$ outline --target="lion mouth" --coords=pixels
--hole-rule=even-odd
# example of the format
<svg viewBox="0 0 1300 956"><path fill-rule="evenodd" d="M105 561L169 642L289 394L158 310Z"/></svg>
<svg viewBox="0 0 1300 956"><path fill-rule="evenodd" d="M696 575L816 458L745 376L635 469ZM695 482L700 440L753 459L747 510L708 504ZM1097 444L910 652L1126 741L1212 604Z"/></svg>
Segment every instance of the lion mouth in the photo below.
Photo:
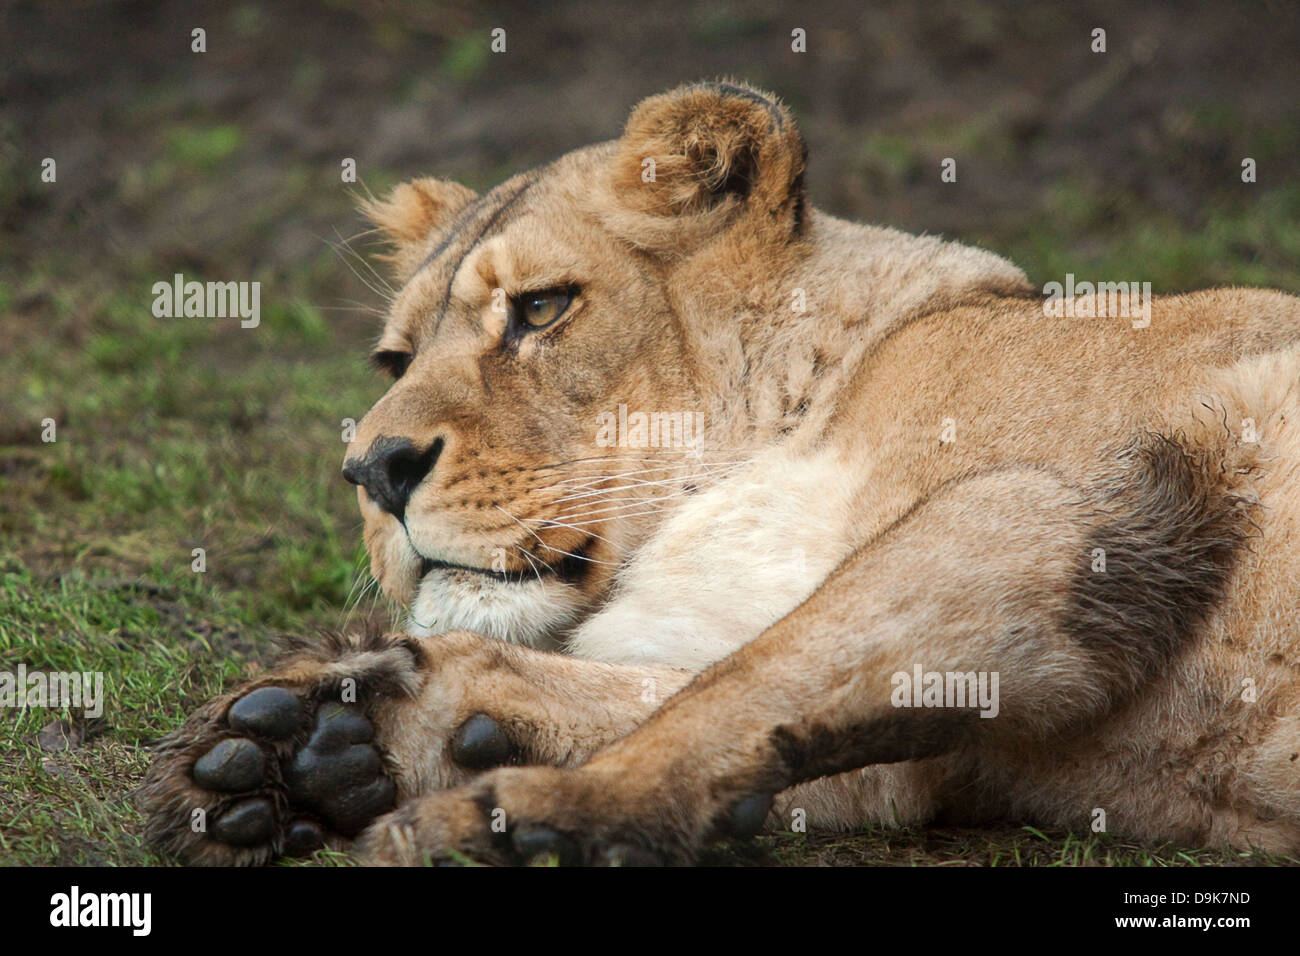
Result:
<svg viewBox="0 0 1300 956"><path fill-rule="evenodd" d="M519 585L534 581L544 580L549 577L558 579L568 584L579 584L589 569L591 561L587 554L593 540L589 538L578 547L566 553L562 560L552 563L535 562L532 566L517 570L498 570L433 559L420 555L420 581L435 572L445 575L473 575L495 581Z"/></svg>

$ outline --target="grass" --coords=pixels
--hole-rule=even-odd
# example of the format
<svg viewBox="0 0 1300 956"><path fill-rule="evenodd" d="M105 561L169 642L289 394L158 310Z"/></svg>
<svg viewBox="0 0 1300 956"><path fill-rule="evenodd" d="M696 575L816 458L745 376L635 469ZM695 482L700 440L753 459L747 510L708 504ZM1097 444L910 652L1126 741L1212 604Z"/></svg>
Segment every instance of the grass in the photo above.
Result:
<svg viewBox="0 0 1300 956"><path fill-rule="evenodd" d="M206 320L154 320L139 293L148 283L124 282L122 289L105 293L4 286L5 320L18 344L0 358L0 377L9 387L0 455L0 541L0 669L103 672L109 703L98 722L41 708L0 712L0 864L157 862L137 838L139 823L128 793L148 762L143 745L165 732L224 684L256 670L278 632L337 625L364 560L352 496L336 475L342 453L341 420L360 417L379 389L359 357L341 352L321 314L298 299L263 311L264 332ZM82 746L53 753L42 750L37 735L60 719L67 719ZM39 313L50 335L24 335L32 310ZM55 442L40 441L41 420L55 419ZM195 548L203 548L206 570L193 571Z"/></svg>
<svg viewBox="0 0 1300 956"><path fill-rule="evenodd" d="M1225 200L1216 208L1206 211L1204 223L1195 229L1159 209L1129 208L1123 195L1077 182L1059 184L1046 192L1045 209L1026 219L1014 229L982 237L983 244L997 249L1022 266L1037 285L1072 272L1080 279L1134 276L1150 282L1157 295L1219 285L1270 286L1300 293L1300 281L1290 264L1300 257L1300 184L1272 190L1264 201ZM1062 229L1073 237L1071 244L1061 242Z"/></svg>

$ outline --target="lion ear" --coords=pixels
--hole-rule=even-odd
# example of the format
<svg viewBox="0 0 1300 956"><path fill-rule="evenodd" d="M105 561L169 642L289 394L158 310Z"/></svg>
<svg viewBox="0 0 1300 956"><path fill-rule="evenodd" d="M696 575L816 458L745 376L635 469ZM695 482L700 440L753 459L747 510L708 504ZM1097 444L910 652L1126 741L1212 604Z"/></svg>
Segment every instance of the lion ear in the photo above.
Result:
<svg viewBox="0 0 1300 956"><path fill-rule="evenodd" d="M769 214L787 211L795 220L801 207L806 153L804 142L788 110L776 98L743 85L723 82L688 86L644 100L633 110L619 144L614 168L615 186L624 201L641 212L663 215L691 215L739 204Z"/></svg>
<svg viewBox="0 0 1300 956"><path fill-rule="evenodd" d="M477 197L475 192L455 182L430 178L422 178L399 184L385 198L362 200L361 211L375 226L391 247L391 253L380 257L391 262L397 279L405 283L427 254L428 239L438 230L446 227L457 213Z"/></svg>

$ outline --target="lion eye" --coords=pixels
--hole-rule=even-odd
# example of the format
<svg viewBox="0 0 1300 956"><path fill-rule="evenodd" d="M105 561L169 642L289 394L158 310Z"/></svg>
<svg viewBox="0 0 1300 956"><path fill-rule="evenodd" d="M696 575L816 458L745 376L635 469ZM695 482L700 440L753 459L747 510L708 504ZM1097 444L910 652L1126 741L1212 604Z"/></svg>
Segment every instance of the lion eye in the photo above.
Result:
<svg viewBox="0 0 1300 956"><path fill-rule="evenodd" d="M572 294L567 291L549 291L538 293L528 293L520 297L517 304L517 312L523 323L532 328L540 328L550 325L566 312L572 300Z"/></svg>
<svg viewBox="0 0 1300 956"><path fill-rule="evenodd" d="M394 350L381 350L371 354L371 361L376 367L390 375L394 380L399 379L403 376L414 358L413 354Z"/></svg>

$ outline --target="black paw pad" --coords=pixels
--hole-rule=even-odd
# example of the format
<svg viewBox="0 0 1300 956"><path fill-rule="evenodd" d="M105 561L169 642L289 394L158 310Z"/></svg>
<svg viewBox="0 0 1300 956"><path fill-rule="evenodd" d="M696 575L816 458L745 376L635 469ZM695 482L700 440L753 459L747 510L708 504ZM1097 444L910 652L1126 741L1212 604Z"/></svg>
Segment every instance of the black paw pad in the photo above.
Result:
<svg viewBox="0 0 1300 956"><path fill-rule="evenodd" d="M258 797L245 800L236 804L214 821L212 829L213 835L222 842L236 846L251 846L266 843L271 839L274 831L274 812L269 800Z"/></svg>
<svg viewBox="0 0 1300 956"><path fill-rule="evenodd" d="M358 709L332 703L320 709L311 737L283 771L292 804L318 813L330 827L347 836L356 834L375 818L395 806L396 787L384 773L381 757L370 741L373 737L373 726Z"/></svg>
<svg viewBox="0 0 1300 956"><path fill-rule="evenodd" d="M555 855L561 865L576 865L579 861L579 853L577 845L571 839L548 827L540 825L525 825L516 829L512 835L512 842L515 853L522 861L529 862L540 856Z"/></svg>
<svg viewBox="0 0 1300 956"><path fill-rule="evenodd" d="M319 807L323 817L340 833L351 837L358 834L376 818L394 808L396 804L396 787L392 780L385 776L378 776L362 786L348 788L322 802Z"/></svg>
<svg viewBox="0 0 1300 956"><path fill-rule="evenodd" d="M315 730L309 745L320 753L337 753L349 745L370 743L374 736L373 724L355 707L332 702L324 705L318 713Z"/></svg>
<svg viewBox="0 0 1300 956"><path fill-rule="evenodd" d="M752 837L760 831L772 806L773 798L770 794L755 794L738 800L732 807L728 816L728 824L731 835L744 838Z"/></svg>
<svg viewBox="0 0 1300 956"><path fill-rule="evenodd" d="M193 775L196 783L205 789L226 793L235 793L257 789L263 783L266 760L261 748L251 740L240 738L222 740L195 763Z"/></svg>
<svg viewBox="0 0 1300 956"><path fill-rule="evenodd" d="M270 740L283 740L292 736L302 728L304 715L302 707L296 695L283 687L265 687L251 692L236 702L228 711L228 721L231 727L239 731Z"/></svg>
<svg viewBox="0 0 1300 956"><path fill-rule="evenodd" d="M306 819L298 819L291 824L286 835L285 851L288 855L298 857L305 857L324 846L326 841L325 833L322 827L314 821Z"/></svg>
<svg viewBox="0 0 1300 956"><path fill-rule="evenodd" d="M451 755L458 764L470 769L486 769L507 764L512 759L513 748L509 739L497 721L485 713L477 713L467 719L456 731L451 742Z"/></svg>

